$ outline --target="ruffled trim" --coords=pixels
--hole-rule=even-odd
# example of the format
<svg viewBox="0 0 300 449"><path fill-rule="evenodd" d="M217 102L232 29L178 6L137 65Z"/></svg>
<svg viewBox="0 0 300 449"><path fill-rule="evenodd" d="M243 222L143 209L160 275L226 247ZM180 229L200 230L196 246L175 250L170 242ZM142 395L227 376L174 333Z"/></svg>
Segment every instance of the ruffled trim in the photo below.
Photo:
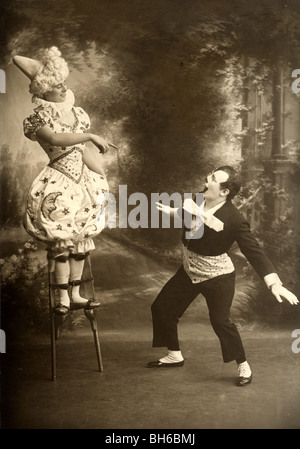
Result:
<svg viewBox="0 0 300 449"><path fill-rule="evenodd" d="M95 245L92 238L88 238L81 241L75 242L71 240L62 240L54 242L49 244L47 248L48 254L50 258L54 258L59 256L67 252L74 254L84 254L95 249Z"/></svg>
<svg viewBox="0 0 300 449"><path fill-rule="evenodd" d="M60 118L70 112L73 107L75 102L75 98L74 93L69 88L66 93L66 97L65 101L61 102L53 102L47 101L41 98L34 96L32 102L36 105L36 109L41 108L55 118L56 117Z"/></svg>

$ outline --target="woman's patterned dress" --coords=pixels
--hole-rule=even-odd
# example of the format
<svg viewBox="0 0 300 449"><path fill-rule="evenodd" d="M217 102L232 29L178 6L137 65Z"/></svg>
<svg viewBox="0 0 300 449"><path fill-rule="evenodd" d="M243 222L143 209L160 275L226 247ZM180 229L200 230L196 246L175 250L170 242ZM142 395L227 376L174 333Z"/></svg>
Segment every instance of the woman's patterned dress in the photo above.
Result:
<svg viewBox="0 0 300 449"><path fill-rule="evenodd" d="M33 237L47 244L49 252L55 257L67 250L75 254L83 254L95 248L92 238L98 235L105 228L105 207L107 203L108 184L105 177L90 170L83 162L82 158L85 148L85 144L80 144L70 147L60 147L51 145L38 139L36 133L42 126L47 125L56 133L82 133L89 129L90 125L89 117L81 107L72 107L75 121L73 126L65 125L62 119L51 114L51 109L40 107L34 110L34 114L24 120L24 135L30 139L38 141L41 146L50 158L50 162L34 180L29 192L24 222L25 229Z"/></svg>

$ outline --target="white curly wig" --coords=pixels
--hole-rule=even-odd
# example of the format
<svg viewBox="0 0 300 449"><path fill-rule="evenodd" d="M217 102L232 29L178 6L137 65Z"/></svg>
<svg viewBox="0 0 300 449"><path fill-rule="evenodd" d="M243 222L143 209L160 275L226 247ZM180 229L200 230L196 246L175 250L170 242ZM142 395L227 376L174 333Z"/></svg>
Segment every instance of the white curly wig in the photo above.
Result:
<svg viewBox="0 0 300 449"><path fill-rule="evenodd" d="M61 56L61 52L54 46L48 49L45 49L42 61L41 62L42 64L34 78L31 82L29 87L30 93L36 96L40 97L46 92L51 91L53 87L65 81L69 74L68 66L65 60Z"/></svg>

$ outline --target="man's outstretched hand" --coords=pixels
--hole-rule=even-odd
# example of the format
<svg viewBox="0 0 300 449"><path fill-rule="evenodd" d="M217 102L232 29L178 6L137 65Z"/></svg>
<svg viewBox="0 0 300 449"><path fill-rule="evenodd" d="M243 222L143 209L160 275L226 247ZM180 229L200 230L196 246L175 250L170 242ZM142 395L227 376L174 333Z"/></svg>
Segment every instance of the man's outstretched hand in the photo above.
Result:
<svg viewBox="0 0 300 449"><path fill-rule="evenodd" d="M282 298L281 297L285 298L289 303L293 305L297 305L299 302L298 298L291 292L281 285L276 283L271 286L271 291L272 293L276 298L278 302L282 302Z"/></svg>
<svg viewBox="0 0 300 449"><path fill-rule="evenodd" d="M177 209L169 206L170 205L165 205L161 203L157 202L155 202L157 210L169 215L173 216Z"/></svg>

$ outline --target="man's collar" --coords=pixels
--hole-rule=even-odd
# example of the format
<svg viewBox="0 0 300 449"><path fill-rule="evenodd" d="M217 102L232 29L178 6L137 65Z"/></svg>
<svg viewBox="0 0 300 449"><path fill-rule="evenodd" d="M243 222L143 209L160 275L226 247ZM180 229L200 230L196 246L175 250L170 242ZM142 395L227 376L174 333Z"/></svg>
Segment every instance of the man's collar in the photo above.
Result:
<svg viewBox="0 0 300 449"><path fill-rule="evenodd" d="M219 203L215 206L211 208L206 211L205 210L205 214L213 215L216 211L220 209L226 202L226 200L225 200L220 203ZM205 201L204 203L204 208L205 206Z"/></svg>

